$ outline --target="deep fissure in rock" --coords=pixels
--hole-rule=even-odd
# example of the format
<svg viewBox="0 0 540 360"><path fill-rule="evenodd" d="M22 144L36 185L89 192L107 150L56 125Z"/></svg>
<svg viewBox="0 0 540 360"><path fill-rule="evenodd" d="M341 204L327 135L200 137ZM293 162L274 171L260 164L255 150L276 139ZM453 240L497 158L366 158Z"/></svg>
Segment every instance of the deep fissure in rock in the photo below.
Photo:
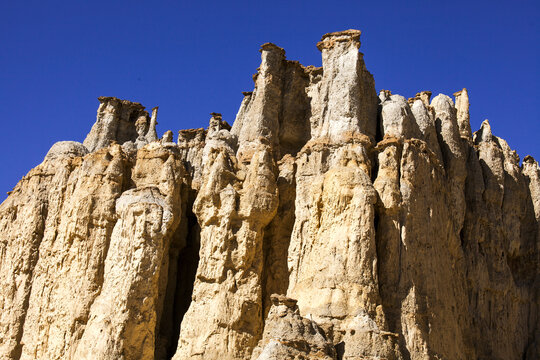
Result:
<svg viewBox="0 0 540 360"><path fill-rule="evenodd" d="M279 192L279 204L277 214L264 231L263 249L264 263L262 277L263 322L266 318L271 306L270 296L274 293L281 294L286 294L289 284L289 274L287 260L287 256L292 233L296 217L295 216L296 183L294 177L288 178L279 176L277 180Z"/></svg>
<svg viewBox="0 0 540 360"><path fill-rule="evenodd" d="M178 263L177 267L178 271L181 275L178 279L174 302L175 308L173 313L174 325L174 331L171 351L169 351L169 359L173 356L176 349L181 328L181 324L184 316L188 309L191 303L193 289L197 270L199 262L200 236L200 228L196 216L192 213L190 205L187 218L188 224L187 245L180 253L178 257Z"/></svg>
<svg viewBox="0 0 540 360"><path fill-rule="evenodd" d="M188 201L183 207L183 215L182 220L171 240L168 258L169 263L168 270L167 286L162 314L156 341L155 359L172 359L177 349L182 320L189 307L199 260L200 236L200 229L196 217L192 211L193 202L196 195L194 191L190 191Z"/></svg>

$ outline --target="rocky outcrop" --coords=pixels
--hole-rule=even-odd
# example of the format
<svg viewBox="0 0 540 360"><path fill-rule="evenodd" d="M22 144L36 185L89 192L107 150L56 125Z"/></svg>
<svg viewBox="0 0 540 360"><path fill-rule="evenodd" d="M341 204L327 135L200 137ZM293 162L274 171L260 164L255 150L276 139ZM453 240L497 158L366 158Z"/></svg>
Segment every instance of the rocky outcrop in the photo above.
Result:
<svg viewBox="0 0 540 360"><path fill-rule="evenodd" d="M116 213L118 218L112 232L108 251L104 266L104 275L100 293L91 306L85 330L77 347L74 358L79 359L111 358L142 359L153 358L155 349L157 316L160 308L160 283L161 267L168 267L166 258L172 236L182 217L181 200L181 191L184 169L176 146L165 146L155 142L137 152L137 161L132 172L132 177L135 187L124 192L116 201Z"/></svg>
<svg viewBox="0 0 540 360"><path fill-rule="evenodd" d="M142 147L147 143L158 140L155 128L157 124L157 107L153 108L151 120L149 114L141 104L111 97L99 97L100 105L98 109L97 119L90 132L82 144L91 152L108 146L113 142L129 145L135 145L135 149Z"/></svg>
<svg viewBox="0 0 540 360"><path fill-rule="evenodd" d="M7 291L2 292L2 307L3 357L24 358L62 358L72 351L84 327L90 306L98 294L102 282L104 262L115 221L115 200L122 192L125 186L127 161L120 147L116 145L89 154L84 158L72 152L52 158L48 158L21 181L7 201L2 204L2 257L1 268L2 284ZM5 321L11 317L18 317L21 322ZM30 195L30 201L22 199Z"/></svg>
<svg viewBox="0 0 540 360"><path fill-rule="evenodd" d="M285 50L273 44L267 43L261 46L261 64L258 73L254 75L255 87L254 92L244 93L244 98L231 131L232 134L238 137L238 156L241 160L246 153L248 158L253 151L251 147L254 141L261 137L265 138L272 146L272 150L280 157L288 153L297 153L310 137L309 114L310 105L306 90L309 85L308 70L297 62L285 60Z"/></svg>
<svg viewBox="0 0 540 360"><path fill-rule="evenodd" d="M259 144L248 163L238 163L223 146L209 149L203 175L204 180L194 205L194 212L198 219L201 230L200 260L195 282L192 301L183 321L177 352L173 359L218 358L248 358L261 335L263 323L262 306L263 229L274 216L278 201L274 162L266 144Z"/></svg>
<svg viewBox="0 0 540 360"><path fill-rule="evenodd" d="M311 119L315 136L320 137L327 136L334 140L340 141L343 136L360 133L374 139L376 132L376 119L378 99L375 90L373 76L366 70L363 58L363 54L358 51L360 47L360 30L347 30L340 32L330 33L323 36L317 47L322 52L323 72L318 88L319 92L318 97L323 100L317 105L321 106L320 118Z"/></svg>
<svg viewBox="0 0 540 360"><path fill-rule="evenodd" d="M83 144L69 141L55 143L42 162L24 177L0 206L0 359L334 359L540 359L540 166L530 155L521 160L503 139L495 135L487 119L474 135L470 128L469 95L466 88L450 96L423 91L408 99L387 90L376 93L374 79L366 69L360 48L360 31L348 30L324 35L318 45L324 64L319 68L287 60L283 49L269 42L261 46L261 65L254 77L255 89L245 94L232 128L219 113L211 113L208 129L180 130L176 143L171 130L157 137L157 106L150 116L140 103L101 96L97 119Z"/></svg>
<svg viewBox="0 0 540 360"><path fill-rule="evenodd" d="M263 337L252 353L252 360L275 360L298 359L318 359L331 360L336 359L336 352L333 344L329 341L324 333L316 323L311 320L301 317L295 300L281 295L273 294L271 296L272 306L266 318Z"/></svg>

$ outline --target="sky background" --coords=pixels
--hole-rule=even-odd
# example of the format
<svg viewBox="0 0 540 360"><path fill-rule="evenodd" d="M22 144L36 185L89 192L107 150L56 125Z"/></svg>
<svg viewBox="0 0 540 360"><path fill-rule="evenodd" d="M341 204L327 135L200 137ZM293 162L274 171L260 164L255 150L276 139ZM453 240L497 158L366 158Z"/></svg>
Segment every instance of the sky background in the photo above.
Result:
<svg viewBox="0 0 540 360"><path fill-rule="evenodd" d="M476 131L484 119L489 118L494 135L503 137L523 157L529 153L540 160L540 104L538 95L540 56L540 1L317 1L301 2L268 0L264 1L14 1L0 0L0 103L2 114L0 137L0 201L29 170L41 162L51 145L60 140L83 141L95 120L99 96L113 96L143 103L148 109L159 105L158 136L170 128L176 134L178 129L208 126L209 112L220 112L231 125L243 97L241 92L253 90L252 76L260 62L259 46L268 41L285 48L288 60L298 60L305 65L321 66L321 55L315 45L324 33L353 28L362 30L361 47L368 70L374 74L377 91L384 88L408 98L423 90L450 95L466 86L469 91L472 130Z"/></svg>

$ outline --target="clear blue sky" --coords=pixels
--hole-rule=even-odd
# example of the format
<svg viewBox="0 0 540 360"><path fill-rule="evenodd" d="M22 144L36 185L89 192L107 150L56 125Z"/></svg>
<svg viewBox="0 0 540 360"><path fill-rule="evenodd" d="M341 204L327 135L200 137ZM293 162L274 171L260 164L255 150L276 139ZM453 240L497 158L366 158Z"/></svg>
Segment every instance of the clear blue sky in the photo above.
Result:
<svg viewBox="0 0 540 360"><path fill-rule="evenodd" d="M468 88L471 102L471 120L473 131L477 130L482 120L488 118L496 135L504 137L522 158L529 153L540 160L540 103L538 98L540 55L540 1L311 1L301 2L268 0L262 1L16 1L0 0L0 104L2 112L0 139L0 200L33 167L40 163L51 145L60 140L82 141L95 120L99 96L113 96L140 102L148 108L160 106L158 132L206 126L211 112L222 112L226 120L232 123L242 98L241 92L253 89L252 75L260 63L259 44L272 42L286 49L288 59L298 60L305 65L321 65L321 59L315 44L324 33L352 28L362 30L362 50L368 68L375 76L377 90L385 88L409 98L421 90L450 94L464 87Z"/></svg>

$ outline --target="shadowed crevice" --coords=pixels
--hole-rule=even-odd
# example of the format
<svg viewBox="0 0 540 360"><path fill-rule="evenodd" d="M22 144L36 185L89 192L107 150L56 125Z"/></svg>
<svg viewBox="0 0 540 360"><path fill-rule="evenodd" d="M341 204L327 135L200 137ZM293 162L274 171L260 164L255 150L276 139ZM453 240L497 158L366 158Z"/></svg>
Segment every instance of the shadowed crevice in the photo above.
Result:
<svg viewBox="0 0 540 360"><path fill-rule="evenodd" d="M159 331L156 335L156 342L155 359L159 360L172 359L177 349L178 342L182 320L190 305L194 282L199 260L200 236L200 228L191 208L196 194L192 193L183 210L184 216L180 224L172 237L168 257L168 268L167 283L163 303L163 309L159 323Z"/></svg>

